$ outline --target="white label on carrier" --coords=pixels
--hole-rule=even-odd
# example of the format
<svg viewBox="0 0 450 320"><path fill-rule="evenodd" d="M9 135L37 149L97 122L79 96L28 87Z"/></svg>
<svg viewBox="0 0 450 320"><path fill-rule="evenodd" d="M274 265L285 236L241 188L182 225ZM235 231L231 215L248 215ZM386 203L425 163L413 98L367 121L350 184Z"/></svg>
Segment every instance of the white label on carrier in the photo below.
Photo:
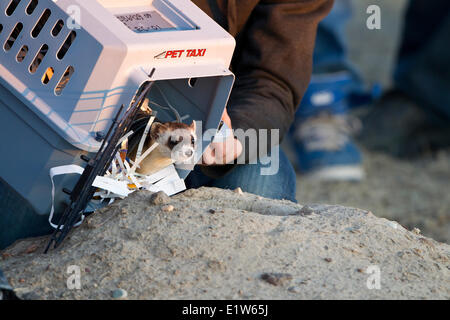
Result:
<svg viewBox="0 0 450 320"><path fill-rule="evenodd" d="M171 29L175 29L175 27L165 19L156 11L146 11L148 12L143 12L128 14L123 14L115 16L130 29L135 32L140 33L159 31L164 30Z"/></svg>

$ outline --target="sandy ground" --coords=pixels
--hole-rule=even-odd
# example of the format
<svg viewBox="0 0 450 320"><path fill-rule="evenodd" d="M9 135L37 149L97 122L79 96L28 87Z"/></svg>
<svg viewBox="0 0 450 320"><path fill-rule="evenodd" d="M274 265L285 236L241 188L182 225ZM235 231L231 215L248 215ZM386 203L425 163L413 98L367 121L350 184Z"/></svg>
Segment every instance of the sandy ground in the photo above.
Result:
<svg viewBox="0 0 450 320"><path fill-rule="evenodd" d="M30 299L111 299L115 290L122 289L128 293L128 299L450 299L450 246L406 230L397 223L376 217L367 211L336 206L317 205L306 207L286 201L267 200L253 195L207 188L187 191L168 200L152 204L152 195L148 192L140 192L95 214L64 243L63 247L46 255L41 254L44 241L37 239L20 242L3 253L2 267L21 297ZM72 265L79 266L81 290L67 289L67 268ZM379 271L380 289L369 289L375 282L369 281ZM162 208L170 203L174 211L165 212Z"/></svg>
<svg viewBox="0 0 450 320"><path fill-rule="evenodd" d="M298 185L297 200L301 203L320 203L337 204L367 209L372 211L375 215L398 221L409 228L418 227L426 235L440 241L450 243L450 199L449 195L450 175L450 150L443 151L435 155L425 155L421 158L408 161L396 159L385 154L375 153L363 149L364 165L367 176L362 183L324 183L309 181L298 175ZM402 23L402 16L406 7L407 1L401 0L392 1L384 0L358 0L353 2L353 17L348 25L349 58L362 74L363 78L368 84L381 83L386 89L392 85L391 75L395 62L396 52L401 35ZM365 27L367 15L366 8L372 4L378 4L381 9L381 30L369 30Z"/></svg>
<svg viewBox="0 0 450 320"><path fill-rule="evenodd" d="M410 229L416 227L420 229L422 233L439 241L450 243L450 199L448 195L450 176L450 152L441 152L435 157L426 157L412 161L402 161L383 154L365 152L364 167L367 175L365 180L360 183L343 182L337 183L323 183L308 180L298 176L297 200L301 203L319 203L336 204L367 209L372 211L377 216L395 220Z"/></svg>

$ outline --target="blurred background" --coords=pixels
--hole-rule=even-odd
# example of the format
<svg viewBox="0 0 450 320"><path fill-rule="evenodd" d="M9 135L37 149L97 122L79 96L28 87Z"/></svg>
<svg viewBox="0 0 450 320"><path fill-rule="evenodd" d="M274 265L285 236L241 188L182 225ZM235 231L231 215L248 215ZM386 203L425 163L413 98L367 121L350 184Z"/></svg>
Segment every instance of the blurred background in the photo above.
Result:
<svg viewBox="0 0 450 320"><path fill-rule="evenodd" d="M361 163L362 171L348 171L354 176L329 178L310 174L319 157L323 158L324 152L313 155L304 148L305 138L304 128L311 124L311 114L302 114L292 130L290 139L285 139L283 147L298 171L297 180L297 199L301 204L316 203L338 204L370 210L377 216L395 220L408 229L419 228L423 234L439 241L450 243L450 149L447 145L450 135L448 131L448 121L440 117L441 123L431 128L439 128L438 133L425 130L407 134L407 141L394 138L397 129L403 129L411 119L424 119L423 114L411 112L415 104L419 105L424 103L389 92L396 86L393 75L398 67L397 59L402 41L405 18L409 2L404 0L388 1L361 0L355 1L335 0L350 6L352 11L347 23L342 24L342 34L348 50L346 55L352 66L349 68L356 71L364 89L357 88L360 106L344 108L333 106L335 113L351 118L357 129L346 131L351 136L350 141L355 147L346 145L346 154L352 153L351 159L347 158L342 162ZM369 30L365 24L369 15L366 11L371 4L377 4L381 10L381 30ZM317 44L316 52L333 44L333 35L325 31L325 44ZM338 67L328 66L325 71L315 66L315 74L334 73L341 74ZM323 95L310 100L317 103L331 101L323 92L328 88L321 87L317 91ZM448 81L439 88L444 101L448 101L450 89ZM331 29L340 30L335 19L328 22ZM344 14L347 8L334 8L336 16ZM317 137L317 130L324 130L323 122L318 128L317 120L313 130ZM393 115L382 110L387 106L396 110ZM409 34L417 41L421 41L416 30ZM449 70L437 65L437 71L448 72ZM322 78L317 76L318 87L323 86ZM428 24L428 21L418 21L417 26ZM339 92L339 88L333 87L330 92ZM384 139L384 145L380 146L375 144ZM393 136L385 135L392 128ZM318 52L315 62L322 59ZM435 11L446 11L441 8L434 8ZM332 84L341 81L337 77ZM303 166L308 160L311 165ZM403 81L407 90L409 84ZM377 85L382 86L382 93ZM308 106L301 107L308 111ZM381 117L374 110L382 113ZM401 118L409 115L408 119Z"/></svg>

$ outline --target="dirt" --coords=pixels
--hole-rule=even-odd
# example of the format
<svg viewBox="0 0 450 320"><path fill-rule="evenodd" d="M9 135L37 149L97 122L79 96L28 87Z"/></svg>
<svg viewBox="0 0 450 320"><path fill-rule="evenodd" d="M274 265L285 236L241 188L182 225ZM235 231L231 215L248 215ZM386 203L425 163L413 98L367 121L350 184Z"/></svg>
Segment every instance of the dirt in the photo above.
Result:
<svg viewBox="0 0 450 320"><path fill-rule="evenodd" d="M152 204L153 195L148 192L139 192L96 213L71 234L62 247L46 255L42 254L46 239L33 239L19 242L5 251L0 266L22 297L33 299L113 299L113 295L136 299L450 299L450 246L423 236L416 230L412 233L395 222L376 217L368 211L338 206L312 205L304 206L286 201L275 201L249 194L211 188L187 191L171 198L168 204ZM69 290L67 282L73 280L69 267L76 265L80 271L80 289ZM371 281L379 273L380 289ZM168 205L173 206L173 211L166 212L161 209Z"/></svg>
<svg viewBox="0 0 450 320"><path fill-rule="evenodd" d="M450 176L450 151L442 151L434 156L426 156L413 160L400 160L385 154L364 151L364 167L367 177L360 183L349 182L327 183L308 180L299 175L297 182L297 200L302 203L312 203L335 204L368 209L377 216L398 221L403 225L410 229L415 227L421 230L424 235L446 243L450 243L450 199L448 195Z"/></svg>

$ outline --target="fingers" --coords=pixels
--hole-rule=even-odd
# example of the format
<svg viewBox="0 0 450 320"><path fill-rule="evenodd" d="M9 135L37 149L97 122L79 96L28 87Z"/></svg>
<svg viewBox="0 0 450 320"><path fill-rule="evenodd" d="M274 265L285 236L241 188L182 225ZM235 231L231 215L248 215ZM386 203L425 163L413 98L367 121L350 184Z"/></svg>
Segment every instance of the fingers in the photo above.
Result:
<svg viewBox="0 0 450 320"><path fill-rule="evenodd" d="M234 137L230 137L230 139L228 139L224 142L215 143L211 143L205 151L202 157L204 165L221 165L231 163L242 153L242 145L239 140L235 139Z"/></svg>
<svg viewBox="0 0 450 320"><path fill-rule="evenodd" d="M214 142L210 144L203 154L202 159L202 165L221 165L233 162L242 152L242 146L240 142L235 139L233 135L230 135L226 141L220 142ZM226 107L222 116L222 120L228 127L230 131L232 127L231 120L227 112Z"/></svg>
<svg viewBox="0 0 450 320"><path fill-rule="evenodd" d="M222 121L227 124L230 129L232 128L231 120L229 116L226 107L225 109L222 116Z"/></svg>
<svg viewBox="0 0 450 320"><path fill-rule="evenodd" d="M238 139L234 139L235 142L234 147L234 157L233 161L239 157L242 153L243 149L243 147L241 143Z"/></svg>
<svg viewBox="0 0 450 320"><path fill-rule="evenodd" d="M211 165L215 164L215 151L211 143L211 145L208 146L203 154L202 159L202 164L207 165Z"/></svg>

